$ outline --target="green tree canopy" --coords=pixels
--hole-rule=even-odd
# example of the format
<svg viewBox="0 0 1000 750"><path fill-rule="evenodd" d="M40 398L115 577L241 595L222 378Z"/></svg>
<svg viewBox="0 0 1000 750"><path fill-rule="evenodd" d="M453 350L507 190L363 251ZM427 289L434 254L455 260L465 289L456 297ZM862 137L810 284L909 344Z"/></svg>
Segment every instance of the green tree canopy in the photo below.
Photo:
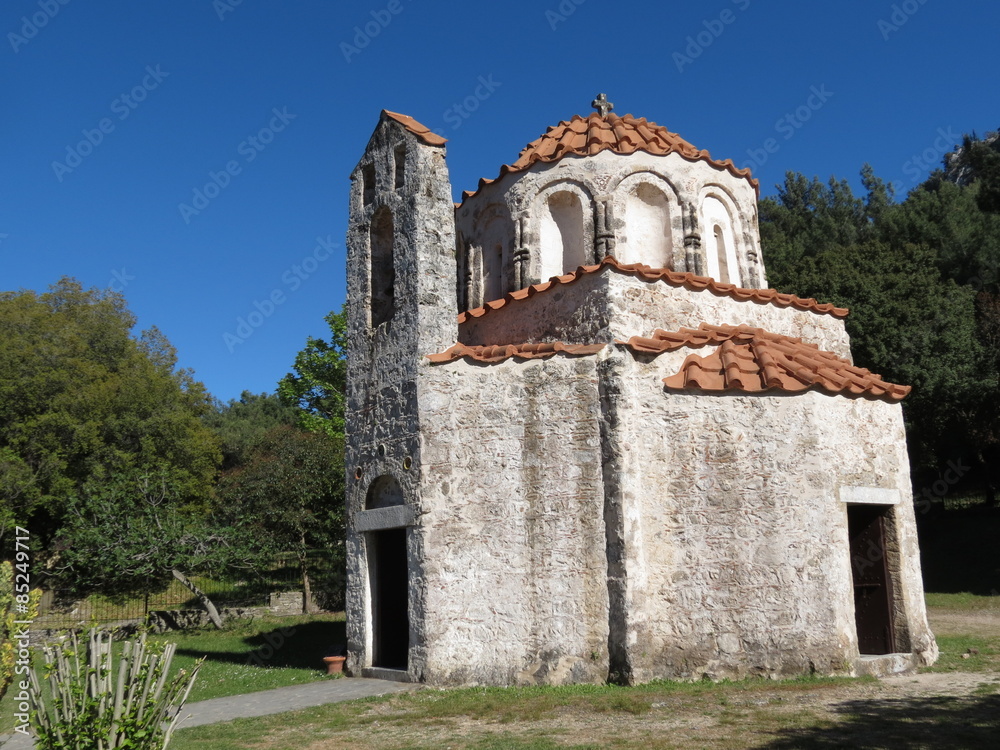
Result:
<svg viewBox="0 0 1000 750"><path fill-rule="evenodd" d="M330 341L309 337L306 346L296 357L293 367L296 372L287 374L278 384L278 394L284 403L295 406L300 410L299 425L308 430L321 430L330 435L343 435L347 369L346 358L347 336L346 303L339 312L331 312L324 318L330 329Z"/></svg>
<svg viewBox="0 0 1000 750"><path fill-rule="evenodd" d="M956 456L978 456L981 470L988 465L982 436L992 434L991 417L997 385L996 349L990 345L983 324L985 312L1000 309L984 287L1000 233L976 203L977 185L962 187L935 175L901 203L895 203L890 189L866 166L861 175L867 195L857 198L847 183L832 178L827 185L790 172L776 197L760 201L761 235L769 280L775 288L851 308L846 323L856 363L880 373L891 381L914 386L904 405L914 479L922 483L932 479Z"/></svg>
<svg viewBox="0 0 1000 750"><path fill-rule="evenodd" d="M211 493L220 456L217 437L200 420L210 408L209 396L189 371L176 369L175 351L155 327L134 338L131 332L135 322L121 294L105 290L85 289L75 279L63 278L46 292L21 291L0 293L0 468L0 516L30 527L41 548L47 549L65 519L71 501L80 496L86 486L134 472L170 470L179 504L204 505Z"/></svg>
<svg viewBox="0 0 1000 750"><path fill-rule="evenodd" d="M299 420L299 409L282 401L278 395L265 393L256 394L244 390L239 400L233 399L224 404L218 401L214 403L212 411L205 415L204 422L216 432L222 444L222 470L226 471L246 463L250 458L252 451L272 428L284 425L295 425Z"/></svg>
<svg viewBox="0 0 1000 750"><path fill-rule="evenodd" d="M221 505L236 522L252 525L279 551L295 553L304 587L304 608L309 604L311 585L309 551L320 548L332 551L336 572L335 587L341 588L343 580L345 515L344 498L343 438L320 431L310 432L296 427L284 425L274 428L254 447L247 463L223 474L219 487Z"/></svg>

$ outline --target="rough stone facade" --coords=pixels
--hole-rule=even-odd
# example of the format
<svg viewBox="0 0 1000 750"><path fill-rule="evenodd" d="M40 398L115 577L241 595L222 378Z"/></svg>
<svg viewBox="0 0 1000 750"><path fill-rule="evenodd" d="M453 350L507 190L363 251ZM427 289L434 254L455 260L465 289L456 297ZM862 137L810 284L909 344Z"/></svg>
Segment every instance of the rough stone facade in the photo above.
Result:
<svg viewBox="0 0 1000 750"><path fill-rule="evenodd" d="M718 162L652 123L601 115L561 124L552 138L571 145L566 153L548 152L543 136L497 179L453 205L442 140L408 117L385 112L353 176L348 242L349 318L347 453L349 672L442 684L515 685L763 675L881 673L933 662L938 651L926 621L900 400L906 391L852 365L842 309L757 289L766 278L757 233L755 182L727 162ZM621 138L595 152L597 130ZM662 273L648 267L647 258L662 259Z"/></svg>

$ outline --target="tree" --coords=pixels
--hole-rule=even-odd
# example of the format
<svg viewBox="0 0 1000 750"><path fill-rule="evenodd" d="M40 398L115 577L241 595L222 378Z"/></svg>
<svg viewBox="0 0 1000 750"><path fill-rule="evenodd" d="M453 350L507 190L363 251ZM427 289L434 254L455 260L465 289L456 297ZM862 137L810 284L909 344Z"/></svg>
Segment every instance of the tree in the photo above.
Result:
<svg viewBox="0 0 1000 750"><path fill-rule="evenodd" d="M319 546L333 550L337 570L344 566L344 490L343 441L322 431L312 432L289 426L280 426L271 430L253 451L247 463L223 475L219 487L222 504L231 515L266 532L277 550L294 551L303 583L303 611L307 612L312 599L309 551Z"/></svg>
<svg viewBox="0 0 1000 750"><path fill-rule="evenodd" d="M136 338L130 334L135 322L121 294L105 290L84 290L77 280L63 278L43 294L25 290L0 294L0 426L0 515L30 528L44 568L48 568L55 538L64 524L71 504L94 496L90 489L121 476L168 470L179 505L204 506L210 497L220 456L218 440L200 419L210 408L209 396L189 371L176 369L176 354L162 333L152 328Z"/></svg>
<svg viewBox="0 0 1000 750"><path fill-rule="evenodd" d="M218 436L222 445L222 470L226 471L242 465L248 461L253 450L270 430L281 425L295 425L299 418L299 408L285 403L275 394L254 394L245 390L238 401L234 399L225 404L217 401L212 411L204 417L204 421Z"/></svg>
<svg viewBox="0 0 1000 750"><path fill-rule="evenodd" d="M339 312L331 312L324 318L330 328L331 333L329 342L311 337L307 339L306 347L297 354L293 367L296 373L289 373L279 382L277 391L283 403L295 406L300 410L299 425L306 430L321 430L332 436L343 435L347 369L346 360L347 338L347 314L346 303Z"/></svg>
<svg viewBox="0 0 1000 750"><path fill-rule="evenodd" d="M95 591L111 597L127 597L165 589L173 577L193 593L217 628L224 624L214 603L189 577L193 572L217 572L235 567L259 568L272 552L246 524L223 521L180 503L180 482L177 470L164 467L158 470L126 472L98 482L88 482L81 494L69 501L66 522L56 538L55 547L58 553L54 564L61 579L72 582L73 591L82 597Z"/></svg>
<svg viewBox="0 0 1000 750"><path fill-rule="evenodd" d="M831 179L829 186L790 173L777 198L761 201L762 237L770 281L780 289L852 309L846 323L856 363L878 372L891 381L915 386L903 407L907 423L914 480L926 482L947 459L975 451L967 420L982 412L983 395L995 389L995 368L990 365L976 325L976 291L945 274L944 253L963 254L944 238L960 236L967 220L938 223L928 216L940 214L927 191L917 190L902 204L894 204L889 189L866 167L861 176L868 196L857 199L846 183ZM951 184L939 191L950 203L960 199Z"/></svg>

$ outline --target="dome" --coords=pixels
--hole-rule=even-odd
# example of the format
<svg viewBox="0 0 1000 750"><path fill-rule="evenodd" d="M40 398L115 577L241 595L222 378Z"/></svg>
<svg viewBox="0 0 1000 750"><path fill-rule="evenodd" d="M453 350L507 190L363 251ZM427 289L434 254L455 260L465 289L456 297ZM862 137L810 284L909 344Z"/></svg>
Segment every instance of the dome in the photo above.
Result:
<svg viewBox="0 0 1000 750"><path fill-rule="evenodd" d="M674 153L689 161L703 161L717 168L726 170L736 177L746 179L759 193L759 183L752 177L749 169L738 169L730 159L721 161L713 159L708 151L699 149L678 135L655 123L627 114L623 116L595 112L586 117L579 115L548 128L546 133L527 145L513 164L503 166L497 179L501 179L508 174L522 172L539 163L553 163L567 156L592 156L605 151L626 155L641 152L662 156ZM462 198L467 199L495 180L481 179L477 191L466 191Z"/></svg>

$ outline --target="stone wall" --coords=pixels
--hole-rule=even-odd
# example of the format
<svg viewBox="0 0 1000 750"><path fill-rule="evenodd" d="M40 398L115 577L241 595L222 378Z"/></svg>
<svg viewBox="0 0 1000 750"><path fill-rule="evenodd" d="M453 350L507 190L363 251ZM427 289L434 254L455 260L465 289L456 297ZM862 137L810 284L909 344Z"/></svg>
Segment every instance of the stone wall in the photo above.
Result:
<svg viewBox="0 0 1000 750"><path fill-rule="evenodd" d="M705 395L666 393L658 383L675 369L665 358L644 362L618 352L612 365L622 384L616 393L618 421L612 447L620 468L620 482L606 490L617 494L627 575L623 616L628 648L622 671L636 683L658 678L740 677L750 674L853 673L858 654L846 514L841 488L878 488L896 497L889 546L906 550L892 573L897 599L897 627L931 661L933 645L924 610L901 410L898 404L810 392L795 396Z"/></svg>
<svg viewBox="0 0 1000 750"><path fill-rule="evenodd" d="M662 281L646 281L609 269L588 274L569 284L561 284L526 299L511 302L478 318L469 318L459 327L460 342L470 345L555 341L578 344L610 343L636 336L649 337L657 328L670 331L685 327L696 328L702 323L738 325L743 324L763 328L773 333L799 338L850 360L850 344L843 320L831 315L752 301L742 301L706 290L695 291L674 287Z"/></svg>
<svg viewBox="0 0 1000 750"><path fill-rule="evenodd" d="M422 676L430 684L556 684L603 681L607 676L608 611L600 443L600 415L594 358L555 358L547 361L486 367L460 362L428 368L422 405L423 441L422 493L423 567L426 591Z"/></svg>
<svg viewBox="0 0 1000 750"><path fill-rule="evenodd" d="M599 261L605 254L615 255L620 242L623 263L639 259L629 240L630 229L626 223L628 197L639 182L646 182L664 193L670 210L671 242L674 258L672 270L708 274L704 233L712 229L703 225L702 206L710 196L725 203L728 215L727 228L735 239L739 276L744 287L766 286L766 277L760 253L755 190L747 180L703 161L688 161L676 153L660 156L642 152L625 155L605 151L586 158L568 157L552 163L538 162L527 171L508 175L481 187L475 196L466 199L456 212L457 227L464 244L484 248L489 216L499 213L508 218L508 257L522 247L530 252L523 285L549 280L543 272L542 224L546 214L544 197L563 188L574 193L583 201L588 262ZM608 217L611 242L602 253L592 217L596 208ZM702 236L699 247L687 241L692 230ZM574 271L575 266L563 268L562 273ZM508 286L505 291L515 291L516 286Z"/></svg>
<svg viewBox="0 0 1000 750"><path fill-rule="evenodd" d="M356 518L365 511L366 491L379 478L391 477L400 488L400 499L406 508L419 509L420 426L417 377L422 354L447 348L457 340L454 212L444 147L428 143L384 113L352 178L348 240L348 379L346 413L346 505L348 514L346 607L348 618L349 670L357 671L371 665L371 632L365 535L356 528ZM391 240L393 316L373 326L373 277L385 273L383 258L373 270L373 221L389 212L394 230ZM419 537L412 534L408 546L411 557L410 621L420 626L422 607Z"/></svg>

